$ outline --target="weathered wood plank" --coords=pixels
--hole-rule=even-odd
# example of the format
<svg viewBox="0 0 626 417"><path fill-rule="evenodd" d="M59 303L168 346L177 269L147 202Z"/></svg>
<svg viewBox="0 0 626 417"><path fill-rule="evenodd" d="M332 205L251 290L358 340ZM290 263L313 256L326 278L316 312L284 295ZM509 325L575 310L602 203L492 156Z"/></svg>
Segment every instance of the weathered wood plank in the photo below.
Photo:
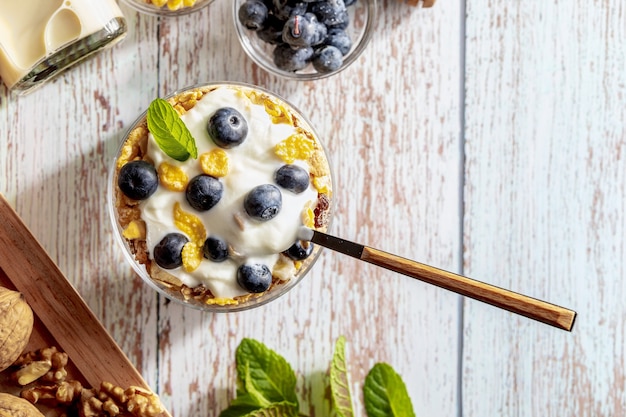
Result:
<svg viewBox="0 0 626 417"><path fill-rule="evenodd" d="M622 416L626 408L624 385L624 261L626 257L624 213L626 202L624 149L626 145L626 72L626 10L623 3L606 1L561 3L540 1L498 2L488 0L467 2L465 224L464 237L466 274L493 278L493 283L578 309L579 317L573 333L569 335L470 301L465 302L463 368L463 414L470 416Z"/></svg>

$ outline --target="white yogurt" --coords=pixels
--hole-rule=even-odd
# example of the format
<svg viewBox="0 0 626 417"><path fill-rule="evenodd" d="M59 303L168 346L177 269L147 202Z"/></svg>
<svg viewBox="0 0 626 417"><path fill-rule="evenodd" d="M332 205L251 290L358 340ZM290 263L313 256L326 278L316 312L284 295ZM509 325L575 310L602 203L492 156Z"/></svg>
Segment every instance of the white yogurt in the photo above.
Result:
<svg viewBox="0 0 626 417"><path fill-rule="evenodd" d="M198 212L191 207L186 200L184 192L169 191L160 185L151 197L141 203L142 219L146 222L147 236L146 240L150 254L163 237L169 233L183 233L175 226L173 215L175 203L179 203L183 211L193 214L201 219L209 235L217 235L226 241L239 256L230 258L223 262L214 262L205 258L194 272L186 272L183 267L166 271L191 288L202 284L211 290L214 296L231 298L248 293L237 284L237 268L244 262L265 264L272 270L279 257L279 253L289 248L297 239L298 231L302 224L301 215L308 202L316 202L318 192L311 186L299 195L282 189L282 208L276 217L264 223L251 218L244 212L243 201L247 193L256 186L264 184L274 184L274 172L285 163L274 152L275 145L297 132L293 126L286 124L274 124L263 106L254 104L240 92L232 88L223 87L208 93L191 109L181 117L195 139L199 155L217 148L206 131L207 120L220 107L232 107L239 111L247 121L249 131L246 139L241 145L225 150L229 159L229 173L220 179L224 186L223 194L219 202L207 212ZM163 161L179 167L191 178L202 173L198 160L191 158L184 162L176 161L162 152L150 134L148 144L148 155L157 168ZM309 172L308 164L301 160L293 162ZM243 225L243 230L235 219L235 215Z"/></svg>

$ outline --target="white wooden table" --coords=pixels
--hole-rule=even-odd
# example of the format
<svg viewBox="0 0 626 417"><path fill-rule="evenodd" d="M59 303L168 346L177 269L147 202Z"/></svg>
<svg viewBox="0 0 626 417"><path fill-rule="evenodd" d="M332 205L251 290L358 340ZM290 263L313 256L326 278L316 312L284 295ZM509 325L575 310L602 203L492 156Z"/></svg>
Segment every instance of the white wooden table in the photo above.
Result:
<svg viewBox="0 0 626 417"><path fill-rule="evenodd" d="M621 416L626 411L626 296L626 220L626 3L619 1L542 1L441 0L431 9L413 8L391 0L383 0L374 38L362 57L350 69L330 79L305 83L277 79L263 72L242 53L232 26L229 0L218 0L205 11L178 19L160 20L125 9L130 31L125 42L84 63L29 96L15 97L0 89L0 189L176 417L216 416L235 395L234 351L243 337L256 338L284 356L296 370L303 414L327 417L326 374L336 338L345 334L356 413L364 416L361 384L375 362L389 362L404 378L417 415L430 417L473 416ZM291 100L308 115L326 141L335 166L338 206L332 231L337 235L578 310L575 331L568 333L326 250L312 273L300 286L269 306L238 314L206 314L165 302L132 273L112 235L104 196L109 165L124 132L153 98L194 83L229 79L261 85Z"/></svg>

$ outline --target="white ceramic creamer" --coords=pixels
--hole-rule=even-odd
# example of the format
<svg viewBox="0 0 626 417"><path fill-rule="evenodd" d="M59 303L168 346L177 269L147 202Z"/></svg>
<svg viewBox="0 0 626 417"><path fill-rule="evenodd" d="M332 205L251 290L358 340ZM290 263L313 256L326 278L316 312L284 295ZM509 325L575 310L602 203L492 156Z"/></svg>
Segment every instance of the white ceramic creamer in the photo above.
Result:
<svg viewBox="0 0 626 417"><path fill-rule="evenodd" d="M28 92L49 80L59 73L105 47L112 46L125 37L127 28L125 19L115 0L0 0L0 76L9 89L19 94Z"/></svg>

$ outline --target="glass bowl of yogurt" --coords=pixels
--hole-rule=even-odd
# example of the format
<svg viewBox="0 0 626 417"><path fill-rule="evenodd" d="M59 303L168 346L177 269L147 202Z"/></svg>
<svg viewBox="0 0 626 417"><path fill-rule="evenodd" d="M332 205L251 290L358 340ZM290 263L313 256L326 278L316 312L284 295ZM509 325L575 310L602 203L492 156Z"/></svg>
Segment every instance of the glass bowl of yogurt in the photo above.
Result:
<svg viewBox="0 0 626 417"><path fill-rule="evenodd" d="M172 17L185 15L202 9L210 5L215 0L122 0L124 3L137 11L155 16L172 16Z"/></svg>
<svg viewBox="0 0 626 417"><path fill-rule="evenodd" d="M313 80L328 77L342 71L358 59L368 44L373 33L377 10L377 0L331 0L311 2L289 2L282 0L233 0L233 16L237 34L244 51L255 63L268 72L286 78L300 80Z"/></svg>
<svg viewBox="0 0 626 417"><path fill-rule="evenodd" d="M111 164L108 186L108 203L115 236L132 268L145 282L168 298L198 309L217 312L239 311L262 305L279 297L295 286L307 273L319 256L321 248L307 241L300 240L302 227L326 231L332 218L333 178L327 154L318 135L306 117L287 101L262 88L242 83L217 82L189 87L152 102L127 131Z"/></svg>

